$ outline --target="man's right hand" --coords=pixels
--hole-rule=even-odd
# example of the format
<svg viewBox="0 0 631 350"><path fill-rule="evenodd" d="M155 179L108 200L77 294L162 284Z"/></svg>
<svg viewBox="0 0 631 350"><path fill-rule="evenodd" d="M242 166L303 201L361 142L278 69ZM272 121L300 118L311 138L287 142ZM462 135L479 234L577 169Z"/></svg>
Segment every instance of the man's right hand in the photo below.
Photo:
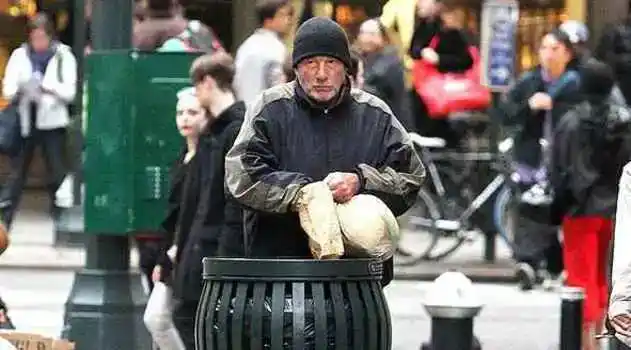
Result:
<svg viewBox="0 0 631 350"><path fill-rule="evenodd" d="M631 337L631 314L621 314L610 318L610 322L616 332L617 333L626 337Z"/></svg>
<svg viewBox="0 0 631 350"><path fill-rule="evenodd" d="M553 105L553 102L551 98L548 94L542 92L538 92L532 95L528 101L529 107L533 110L544 110L548 111L552 109Z"/></svg>

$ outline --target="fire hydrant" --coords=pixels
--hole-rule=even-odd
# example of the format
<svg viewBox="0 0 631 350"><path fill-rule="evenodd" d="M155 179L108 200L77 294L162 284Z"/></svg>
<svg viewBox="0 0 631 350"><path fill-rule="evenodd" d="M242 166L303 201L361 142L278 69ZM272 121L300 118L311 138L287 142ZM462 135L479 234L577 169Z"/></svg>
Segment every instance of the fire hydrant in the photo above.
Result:
<svg viewBox="0 0 631 350"><path fill-rule="evenodd" d="M481 346L473 334L473 320L479 313L483 306L476 294L471 280L462 273L454 271L450 271L439 276L430 287L424 300L424 306L431 318L431 335L430 344L423 344L421 350L480 350Z"/></svg>

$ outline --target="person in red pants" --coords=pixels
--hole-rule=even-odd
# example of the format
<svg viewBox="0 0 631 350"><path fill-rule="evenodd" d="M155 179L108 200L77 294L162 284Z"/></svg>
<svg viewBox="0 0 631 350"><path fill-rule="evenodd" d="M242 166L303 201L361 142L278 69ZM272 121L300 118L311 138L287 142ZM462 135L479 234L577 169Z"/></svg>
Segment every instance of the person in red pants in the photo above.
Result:
<svg viewBox="0 0 631 350"><path fill-rule="evenodd" d="M594 335L602 330L608 301L608 287L607 280L608 254L613 228L613 217L615 213L619 179L623 168L631 157L631 112L626 106L613 104L608 98L614 84L613 72L609 66L599 61L585 63L580 72L584 101L563 116L558 125L554 140L554 160L553 181L555 197L553 214L558 221L562 221L564 262L567 273L567 285L580 287L585 291L584 313L583 350L599 350Z"/></svg>

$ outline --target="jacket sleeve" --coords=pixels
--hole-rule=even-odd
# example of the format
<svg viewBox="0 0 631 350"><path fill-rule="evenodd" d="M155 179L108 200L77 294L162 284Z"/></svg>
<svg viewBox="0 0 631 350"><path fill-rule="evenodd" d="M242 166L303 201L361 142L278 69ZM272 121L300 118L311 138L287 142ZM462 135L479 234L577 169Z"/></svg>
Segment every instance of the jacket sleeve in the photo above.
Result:
<svg viewBox="0 0 631 350"><path fill-rule="evenodd" d="M60 70L61 77L57 77L57 72L55 72L55 79L48 81L45 80L42 87L53 91L55 95L66 103L72 103L76 95L77 75L77 63L73 54L69 48L63 46L59 48L59 55L56 59L56 64L62 67L53 66L53 68Z"/></svg>
<svg viewBox="0 0 631 350"><path fill-rule="evenodd" d="M385 129L385 134L382 141L383 149L380 165L376 167L365 164L359 164L357 169L362 185L362 193L372 194L378 197L388 206L395 216L400 216L413 206L425 176L425 169L418 155L415 150L408 134L398 120L387 110L387 118L388 124Z"/></svg>
<svg viewBox="0 0 631 350"><path fill-rule="evenodd" d="M270 125L274 114L270 107L265 104L265 94L259 96L257 101L247 109L244 123L233 146L226 156L226 184L230 193L239 203L254 210L272 213L283 213L288 212L300 189L313 180L304 174L300 173L281 170L279 166L278 157L271 142L273 135Z"/></svg>
<svg viewBox="0 0 631 350"><path fill-rule="evenodd" d="M243 229L243 210L241 206L230 193L226 187L225 189L224 223L219 241L218 255L225 257L241 257L245 256ZM241 127L241 123L232 123L226 132L227 136L226 153L234 143Z"/></svg>
<svg viewBox="0 0 631 350"><path fill-rule="evenodd" d="M5 69L2 83L2 95L6 100L10 100L14 99L17 95L20 89L20 84L19 77L21 61L22 59L26 59L22 48L18 48L13 51L9 59Z"/></svg>
<svg viewBox="0 0 631 350"><path fill-rule="evenodd" d="M534 114L527 102L531 96L527 96L527 88L533 73L531 72L527 72L519 78L519 79L511 89L502 98L494 114L498 121L507 126L517 126L523 123L522 116L525 114Z"/></svg>
<svg viewBox="0 0 631 350"><path fill-rule="evenodd" d="M629 314L631 311L631 254L628 253L628 247L631 246L631 162L624 167L620 181L617 205L614 239L612 279L611 282L612 286L609 310L609 316L612 317L623 314Z"/></svg>

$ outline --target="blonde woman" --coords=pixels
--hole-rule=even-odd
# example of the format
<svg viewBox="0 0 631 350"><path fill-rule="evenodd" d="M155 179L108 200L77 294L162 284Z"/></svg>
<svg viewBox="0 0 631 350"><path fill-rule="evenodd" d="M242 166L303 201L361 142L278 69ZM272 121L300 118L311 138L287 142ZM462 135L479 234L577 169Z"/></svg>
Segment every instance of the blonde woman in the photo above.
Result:
<svg viewBox="0 0 631 350"><path fill-rule="evenodd" d="M172 316L173 304L170 283L171 270L177 253L177 246L179 242L186 238L181 236L189 231L192 220L191 210L185 210L190 206L196 209L199 187L194 186L198 165L196 157L198 142L208 120L208 111L201 106L193 88L188 88L178 92L178 100L176 108L176 124L180 135L184 138L185 142L181 155L173 167L169 200L169 210L163 225L165 236L163 240L163 251L162 258L154 271L153 278L154 286L144 316L144 322L150 332L155 343L162 349L182 350L186 349L183 341L173 322Z"/></svg>

